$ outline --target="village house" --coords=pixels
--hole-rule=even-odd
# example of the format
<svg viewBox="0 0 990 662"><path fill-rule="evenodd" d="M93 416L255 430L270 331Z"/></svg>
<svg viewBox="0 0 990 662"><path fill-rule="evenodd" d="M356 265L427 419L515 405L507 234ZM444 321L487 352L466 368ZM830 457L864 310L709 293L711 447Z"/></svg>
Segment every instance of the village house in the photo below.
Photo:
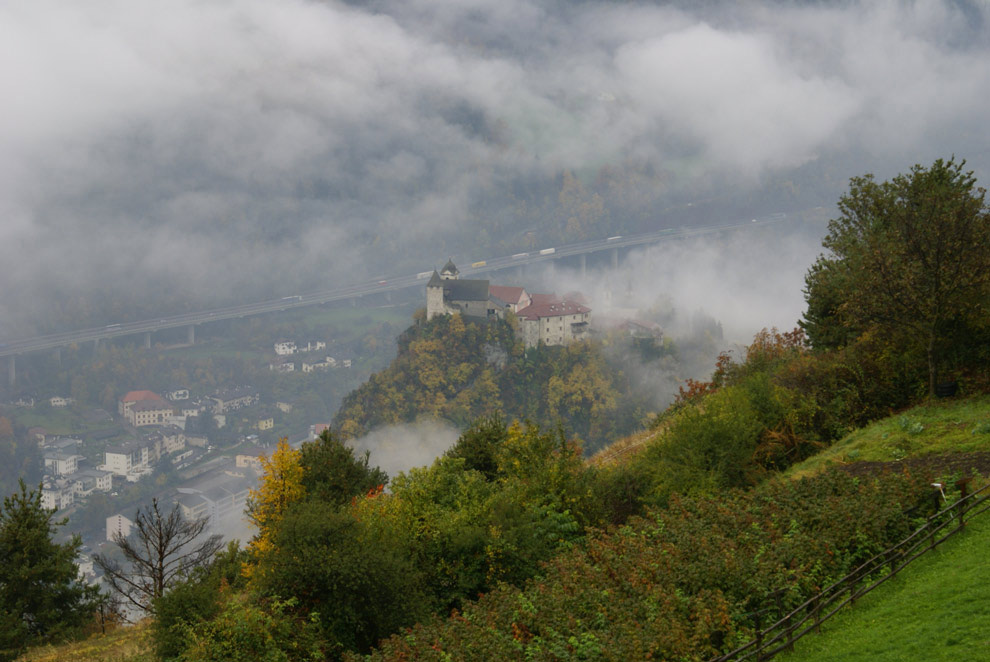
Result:
<svg viewBox="0 0 990 662"><path fill-rule="evenodd" d="M332 366L329 360L323 360L325 361L311 362L302 362L301 366L302 372L307 373L313 372L317 370L324 370L328 369Z"/></svg>
<svg viewBox="0 0 990 662"><path fill-rule="evenodd" d="M166 397L171 402L187 400L190 398L189 388L181 387L169 391L166 395Z"/></svg>
<svg viewBox="0 0 990 662"><path fill-rule="evenodd" d="M125 538L129 536L134 525L133 521L121 514L117 514L106 518L106 539L109 541L113 540L115 535Z"/></svg>
<svg viewBox="0 0 990 662"><path fill-rule="evenodd" d="M257 479L253 473L249 476L239 474L234 477L220 469L203 475L177 488L179 495L176 501L183 516L190 519L209 518L211 526L218 526L223 521L238 517L242 514L247 505L248 496Z"/></svg>
<svg viewBox="0 0 990 662"><path fill-rule="evenodd" d="M72 488L77 499L86 497L95 491L109 492L112 488L112 473L96 469L83 469L68 477L71 482Z"/></svg>
<svg viewBox="0 0 990 662"><path fill-rule="evenodd" d="M84 456L59 449L56 449L45 452L44 457L44 463L45 469L50 475L58 477L75 473L78 469L80 461L85 460Z"/></svg>
<svg viewBox="0 0 990 662"><path fill-rule="evenodd" d="M162 425L168 424L173 415L173 408L167 401L161 400L158 401L148 400L134 403L128 411L127 415L127 419L130 424L135 427L140 427Z"/></svg>
<svg viewBox="0 0 990 662"><path fill-rule="evenodd" d="M52 408L66 408L74 403L74 399L70 397L54 396L49 399L49 403Z"/></svg>
<svg viewBox="0 0 990 662"><path fill-rule="evenodd" d="M163 401L164 399L154 392L147 390L137 390L128 392L118 400L118 414L126 419L128 413L135 403L145 401Z"/></svg>
<svg viewBox="0 0 990 662"><path fill-rule="evenodd" d="M60 510L73 504L75 500L75 492L72 487L71 483L66 479L63 478L42 482L41 502L43 508L51 510Z"/></svg>
<svg viewBox="0 0 990 662"><path fill-rule="evenodd" d="M282 359L269 363L269 369L276 372L283 373L295 372L295 364L292 360Z"/></svg>
<svg viewBox="0 0 990 662"><path fill-rule="evenodd" d="M97 468L123 477L132 482L138 480L143 474L150 472L151 452L148 444L134 440L129 442L108 447L104 452L104 464Z"/></svg>
<svg viewBox="0 0 990 662"><path fill-rule="evenodd" d="M222 414L255 404L260 400L258 392L247 386L229 389L219 390L209 398L213 403L212 409L214 414Z"/></svg>
<svg viewBox="0 0 990 662"><path fill-rule="evenodd" d="M261 474L263 470L260 457L269 455L269 451L264 448L256 446L252 446L243 449L236 454L235 459L235 465L239 468L250 468L257 474Z"/></svg>
<svg viewBox="0 0 990 662"><path fill-rule="evenodd" d="M167 425L156 431L143 437L141 442L148 447L149 462L153 463L159 460L162 456L167 455L183 450L186 445L186 439L184 431L181 427L173 425Z"/></svg>
<svg viewBox="0 0 990 662"><path fill-rule="evenodd" d="M274 350L277 356L287 356L295 354L297 351L296 343L291 341L282 341L274 343Z"/></svg>

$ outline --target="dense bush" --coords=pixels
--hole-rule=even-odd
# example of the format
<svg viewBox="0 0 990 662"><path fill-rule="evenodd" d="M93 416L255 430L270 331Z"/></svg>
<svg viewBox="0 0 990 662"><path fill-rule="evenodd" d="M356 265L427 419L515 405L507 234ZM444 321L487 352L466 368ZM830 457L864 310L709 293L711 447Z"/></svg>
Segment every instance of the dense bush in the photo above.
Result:
<svg viewBox="0 0 990 662"><path fill-rule="evenodd" d="M325 645L318 634L317 619L300 620L287 614L286 609L294 606L294 601L262 603L248 601L244 595L227 595L221 609L213 619L201 622L189 627L187 637L190 643L179 659L183 662L313 662L326 659Z"/></svg>
<svg viewBox="0 0 990 662"><path fill-rule="evenodd" d="M225 550L218 554L209 566L198 568L155 602L155 617L151 629L151 637L155 654L162 660L177 660L191 643L191 634L195 626L215 618L220 614L226 594L243 588L245 583L241 570L246 554L238 549L238 541L232 541Z"/></svg>
<svg viewBox="0 0 990 662"><path fill-rule="evenodd" d="M926 492L924 482L907 476L888 476L883 480L863 482L835 472L794 483L775 483L751 492L730 491L711 498L672 497L670 506L611 532L592 535L587 543L553 559L521 591L504 584L446 620L437 618L386 640L366 659L376 661L420 660L705 659L748 639L754 630L745 614L754 609L776 604L769 592L780 591L787 607L853 568L858 562L903 536L913 526L910 510Z"/></svg>

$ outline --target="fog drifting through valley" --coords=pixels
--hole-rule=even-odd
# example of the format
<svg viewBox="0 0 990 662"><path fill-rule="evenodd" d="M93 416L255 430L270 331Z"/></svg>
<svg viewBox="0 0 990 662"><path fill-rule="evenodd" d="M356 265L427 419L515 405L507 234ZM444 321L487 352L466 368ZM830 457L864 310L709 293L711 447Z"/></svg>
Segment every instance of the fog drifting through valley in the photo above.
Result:
<svg viewBox="0 0 990 662"><path fill-rule="evenodd" d="M7 93L0 134L0 338L125 319L134 305L151 302L163 314L325 287L379 274L398 264L425 268L492 231L490 251L525 229L540 229L551 182L566 170L590 183L603 171L619 172L623 201L640 209L724 195L773 200L793 173L811 168L827 206L851 176L874 170L882 178L944 155L967 158L984 184L990 171L985 109L990 98L990 7L969 1L774 3L628 3L521 0L318 2L305 0L148 3L99 0L79 5L52 0L0 6L0 81ZM757 317L762 306L723 293L726 279L760 289L770 301L787 272L746 276L758 268L741 252L728 263L740 271L715 277L661 276L687 289L670 296L712 301L716 317ZM661 254L649 263L697 265L683 257Z"/></svg>

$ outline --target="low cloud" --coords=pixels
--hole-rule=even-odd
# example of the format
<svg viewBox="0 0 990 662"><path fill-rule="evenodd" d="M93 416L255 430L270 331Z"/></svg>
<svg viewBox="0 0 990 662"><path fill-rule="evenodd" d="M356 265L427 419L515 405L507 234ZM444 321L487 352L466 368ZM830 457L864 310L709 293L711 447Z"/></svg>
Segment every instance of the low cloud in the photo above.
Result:
<svg viewBox="0 0 990 662"><path fill-rule="evenodd" d="M348 441L349 445L358 453L370 452L370 465L381 467L391 478L410 469L429 465L455 443L460 435L460 431L450 424L435 420L423 420L415 423L381 427L360 438Z"/></svg>
<svg viewBox="0 0 990 662"><path fill-rule="evenodd" d="M544 229L554 178L567 169L590 179L606 167L629 183L623 197L646 209L731 194L743 198L772 182L794 190L793 169L815 166L828 196L852 176L871 170L884 177L949 154L967 158L983 183L990 174L990 139L984 128L990 92L990 10L985 3L958 1L816 3L798 8L788 3L627 3L524 0L315 2L307 0L143 3L103 0L77 5L51 0L0 6L0 80L7 91L0 128L0 338L98 318L130 304L155 305L169 312L324 287L397 269L420 270L458 249L477 250L478 235L490 232L492 252L530 228Z"/></svg>

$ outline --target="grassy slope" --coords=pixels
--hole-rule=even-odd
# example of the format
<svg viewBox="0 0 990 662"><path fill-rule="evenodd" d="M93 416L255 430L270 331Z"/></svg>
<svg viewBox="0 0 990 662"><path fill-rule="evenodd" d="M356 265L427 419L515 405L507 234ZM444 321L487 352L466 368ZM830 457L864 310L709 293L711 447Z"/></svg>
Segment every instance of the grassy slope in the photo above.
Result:
<svg viewBox="0 0 990 662"><path fill-rule="evenodd" d="M872 662L990 660L990 564L985 562L986 551L990 543L990 513L984 513L972 522L964 532L951 538L935 551L921 557L899 575L859 601L854 608L843 611L823 626L822 635L810 635L796 643L795 652L778 657L783 662Z"/></svg>
<svg viewBox="0 0 990 662"><path fill-rule="evenodd" d="M95 635L85 640L56 646L46 645L33 648L19 658L16 662L154 662L156 659L151 650L147 640L148 631L146 622L130 627L123 627L112 631L105 635Z"/></svg>
<svg viewBox="0 0 990 662"><path fill-rule="evenodd" d="M785 474L795 477L812 474L830 465L869 460L876 461L892 461L924 455L954 452L990 451L990 395L977 395L972 397L942 401L921 405L879 421L852 433L825 450L788 470Z"/></svg>

